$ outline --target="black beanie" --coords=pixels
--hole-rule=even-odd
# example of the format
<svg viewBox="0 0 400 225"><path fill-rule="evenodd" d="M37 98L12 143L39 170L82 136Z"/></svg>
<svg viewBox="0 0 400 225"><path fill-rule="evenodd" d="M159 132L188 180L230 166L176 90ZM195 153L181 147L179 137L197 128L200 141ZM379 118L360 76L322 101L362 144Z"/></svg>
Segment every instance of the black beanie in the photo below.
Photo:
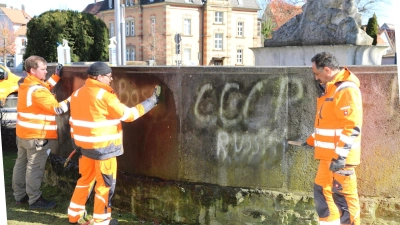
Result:
<svg viewBox="0 0 400 225"><path fill-rule="evenodd" d="M102 62L96 62L92 64L91 64L87 71L88 74L93 76L104 75L111 73L111 69L106 63Z"/></svg>

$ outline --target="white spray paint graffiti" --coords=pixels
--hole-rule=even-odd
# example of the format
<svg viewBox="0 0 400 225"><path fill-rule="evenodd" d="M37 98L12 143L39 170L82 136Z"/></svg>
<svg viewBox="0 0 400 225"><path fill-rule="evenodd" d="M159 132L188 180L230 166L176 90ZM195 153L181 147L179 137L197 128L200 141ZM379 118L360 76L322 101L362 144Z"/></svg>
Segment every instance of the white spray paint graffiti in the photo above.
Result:
<svg viewBox="0 0 400 225"><path fill-rule="evenodd" d="M250 164L257 163L262 160L262 157L267 154L269 157L273 157L277 156L276 145L279 144L277 132L266 129L260 129L256 133L252 134L248 133L241 133L237 132L229 133L225 131L221 130L217 132L217 156L221 161L229 163L237 162L245 160Z"/></svg>
<svg viewBox="0 0 400 225"><path fill-rule="evenodd" d="M115 90L121 101L124 104L133 106L139 103L139 99L145 99L148 94L149 93L143 93L143 90L139 89L134 82L129 81L131 80L123 79L119 79L116 85L116 86ZM141 90L142 93L138 92Z"/></svg>
<svg viewBox="0 0 400 225"><path fill-rule="evenodd" d="M234 126L239 123L239 122L241 119L241 115L238 116L238 117L231 119L227 119L224 114L224 107L223 109L224 102L224 98L230 89L234 89L239 90L239 84L235 83L226 83L223 89L220 99L221 105L220 103L219 114L220 118L225 127L229 127Z"/></svg>
<svg viewBox="0 0 400 225"><path fill-rule="evenodd" d="M115 81L117 83L113 84L114 90L117 95L122 103L130 107L135 106L148 98L153 94L153 86L138 86L135 82L130 79L122 78ZM169 116L169 113L165 113L165 111L159 111L157 113L152 112L152 122L160 122Z"/></svg>
<svg viewBox="0 0 400 225"><path fill-rule="evenodd" d="M201 87L197 98L195 104L194 109L194 113L196 117L197 120L201 122L198 124L202 124L205 126L211 125L216 123L217 118L216 116L208 115L204 115L199 112L199 105L205 93L212 90L213 88L211 84L207 83L208 84L205 84Z"/></svg>
<svg viewBox="0 0 400 225"><path fill-rule="evenodd" d="M277 151L278 146L282 147L282 141L285 137L286 133L286 127L273 127L268 125L274 121L284 120L285 116L280 113L286 111L287 104L301 100L303 97L303 88L301 80L294 79L290 81L294 91L289 100L287 95L288 79L285 77L278 79L276 78L260 80L251 87L248 94L242 93L241 87L238 83L232 82L225 83L223 87L219 98L216 97L217 93L216 89L209 83L203 84L199 89L194 108L194 113L198 126L204 128L218 126L216 133L216 157L221 161L228 163L241 162L246 161L250 164L256 163L263 159L266 154L269 157L279 157L280 152ZM252 127L251 131L242 132L237 126ZM270 86L275 88L275 90L267 90L267 82L272 82ZM256 106L265 111L254 113ZM227 113L227 110L233 110L236 112ZM252 108L253 114L249 113ZM201 108L201 104L206 105ZM239 104L241 100L243 104Z"/></svg>

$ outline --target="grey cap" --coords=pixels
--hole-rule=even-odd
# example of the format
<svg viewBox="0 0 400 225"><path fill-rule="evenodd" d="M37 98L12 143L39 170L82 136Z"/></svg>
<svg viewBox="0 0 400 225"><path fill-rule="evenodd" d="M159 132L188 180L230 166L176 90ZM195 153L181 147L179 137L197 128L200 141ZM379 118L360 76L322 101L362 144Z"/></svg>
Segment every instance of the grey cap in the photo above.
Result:
<svg viewBox="0 0 400 225"><path fill-rule="evenodd" d="M106 63L102 62L96 62L92 64L91 64L87 71L88 74L93 76L104 75L111 73L112 70L111 69Z"/></svg>

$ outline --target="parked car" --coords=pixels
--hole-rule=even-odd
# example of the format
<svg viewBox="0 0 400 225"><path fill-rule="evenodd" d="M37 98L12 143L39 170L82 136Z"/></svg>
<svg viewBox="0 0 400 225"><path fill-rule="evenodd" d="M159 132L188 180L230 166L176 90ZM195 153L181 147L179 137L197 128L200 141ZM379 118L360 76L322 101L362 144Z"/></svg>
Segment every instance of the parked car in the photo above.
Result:
<svg viewBox="0 0 400 225"><path fill-rule="evenodd" d="M18 94L18 82L21 78L10 71L8 67L3 66L3 64L0 64L0 107L3 108L16 108L17 104Z"/></svg>
<svg viewBox="0 0 400 225"><path fill-rule="evenodd" d="M5 63L2 61L0 61L0 65L4 67L9 70L8 66L3 64Z"/></svg>

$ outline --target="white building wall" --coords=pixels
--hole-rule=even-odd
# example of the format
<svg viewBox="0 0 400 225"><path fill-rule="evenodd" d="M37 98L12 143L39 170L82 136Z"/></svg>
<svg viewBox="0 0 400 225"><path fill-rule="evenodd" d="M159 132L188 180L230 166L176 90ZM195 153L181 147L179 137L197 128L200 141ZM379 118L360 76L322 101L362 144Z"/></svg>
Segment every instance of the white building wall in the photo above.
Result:
<svg viewBox="0 0 400 225"><path fill-rule="evenodd" d="M249 49L254 47L254 40L256 33L254 33L256 26L257 28L256 20L254 20L254 16L258 14L254 13L244 12L238 11L234 11L232 14L232 46L230 54L232 58L233 65L237 65L236 60L237 49L243 49L243 65L248 66L254 66L255 64L253 51ZM244 22L243 37L237 37L237 27L239 21Z"/></svg>
<svg viewBox="0 0 400 225"><path fill-rule="evenodd" d="M176 60L181 60L183 65L199 65L198 53L201 51L200 48L201 39L200 34L200 26L201 22L200 19L201 17L199 8L187 8L171 6L169 7L170 13L170 17L171 21L169 29L171 34L169 43L171 43L171 49L172 51L170 56L172 59L173 65L175 65ZM181 34L180 53L178 56L175 52L175 42L174 38L177 33ZM184 35L184 19L187 18L191 20L191 35ZM184 48L190 48L191 50L190 61L184 61Z"/></svg>
<svg viewBox="0 0 400 225"><path fill-rule="evenodd" d="M14 70L15 72L19 72L23 71L23 55L25 52L25 46L23 46L23 44L24 40L26 44L27 39L25 35L24 37L17 37L15 41L16 47L16 51L14 57Z"/></svg>

